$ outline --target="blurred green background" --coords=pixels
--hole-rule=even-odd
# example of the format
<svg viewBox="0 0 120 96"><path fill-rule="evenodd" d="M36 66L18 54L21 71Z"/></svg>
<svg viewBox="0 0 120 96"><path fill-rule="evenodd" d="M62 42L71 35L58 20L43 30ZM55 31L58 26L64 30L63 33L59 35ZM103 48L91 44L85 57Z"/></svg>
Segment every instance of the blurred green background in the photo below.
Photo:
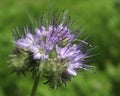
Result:
<svg viewBox="0 0 120 96"><path fill-rule="evenodd" d="M83 73L79 74L77 77L73 78L71 82L68 82L66 88L61 88L58 90L50 90L48 86L39 83L39 87L36 96L120 96L120 0L0 0L0 96L29 96L33 83L31 78L29 74L25 77L21 76L19 79L15 74L11 74L10 70L8 68L8 57L10 53L11 53L13 48L13 44L9 41L12 41L11 30L17 26L22 26L26 25L29 19L26 13L26 10L30 10L31 14L34 15L38 15L41 10L56 9L63 10L61 9L69 10L71 15L72 15L73 19L77 21L80 20L80 25L85 22L85 27L87 27L87 31L86 36L89 36L89 40L92 44L96 46L96 52L92 54L100 54L93 58L93 63L96 67L96 74L90 73L91 72Z"/></svg>

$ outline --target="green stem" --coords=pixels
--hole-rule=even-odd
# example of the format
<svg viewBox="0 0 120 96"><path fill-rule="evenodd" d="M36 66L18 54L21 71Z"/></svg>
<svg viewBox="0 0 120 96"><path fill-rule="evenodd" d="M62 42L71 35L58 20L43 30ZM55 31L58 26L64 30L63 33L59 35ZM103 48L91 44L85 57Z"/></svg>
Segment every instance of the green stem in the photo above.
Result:
<svg viewBox="0 0 120 96"><path fill-rule="evenodd" d="M35 96L39 82L40 77L40 73L36 75L33 86L31 94L31 96Z"/></svg>

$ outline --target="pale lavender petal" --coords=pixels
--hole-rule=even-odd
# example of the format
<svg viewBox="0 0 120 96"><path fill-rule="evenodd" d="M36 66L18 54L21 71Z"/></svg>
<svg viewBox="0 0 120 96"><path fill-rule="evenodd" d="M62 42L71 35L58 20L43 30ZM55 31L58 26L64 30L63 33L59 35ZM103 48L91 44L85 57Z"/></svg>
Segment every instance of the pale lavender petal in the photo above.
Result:
<svg viewBox="0 0 120 96"><path fill-rule="evenodd" d="M39 53L36 54L35 53L33 58L36 60L41 58L41 54Z"/></svg>
<svg viewBox="0 0 120 96"><path fill-rule="evenodd" d="M47 60L48 59L48 55L43 55L42 58L43 60Z"/></svg>
<svg viewBox="0 0 120 96"><path fill-rule="evenodd" d="M19 47L20 48L24 48L30 45L29 44L28 41L27 43L25 39L19 39L21 40L17 40L17 43L16 41L15 46Z"/></svg>
<svg viewBox="0 0 120 96"><path fill-rule="evenodd" d="M60 56L61 50L59 46L57 44L56 46L56 51L58 55L59 56Z"/></svg>
<svg viewBox="0 0 120 96"><path fill-rule="evenodd" d="M24 39L20 39L16 41L15 46L19 47L20 48L24 48L22 49L27 48L34 42L34 36L30 33L28 33L26 38Z"/></svg>
<svg viewBox="0 0 120 96"><path fill-rule="evenodd" d="M35 29L36 33L36 36L42 37L47 35L48 32L46 30L44 26L41 26L38 30L38 28Z"/></svg>
<svg viewBox="0 0 120 96"><path fill-rule="evenodd" d="M41 33L40 29L36 28L35 27L35 31L37 36L41 36L42 33Z"/></svg>
<svg viewBox="0 0 120 96"><path fill-rule="evenodd" d="M69 48L69 46L67 46L63 48L60 48L57 44L56 47L56 51L61 58L65 58L70 57L77 53L76 49L77 51L76 47L77 49L76 45L73 45L73 46Z"/></svg>
<svg viewBox="0 0 120 96"><path fill-rule="evenodd" d="M39 48L37 46L33 45L32 45L29 47L31 52L36 53L40 52L39 51Z"/></svg>
<svg viewBox="0 0 120 96"><path fill-rule="evenodd" d="M76 76L77 74L75 70L73 69L69 69L68 67L67 72L71 75Z"/></svg>
<svg viewBox="0 0 120 96"><path fill-rule="evenodd" d="M26 39L28 39L28 41L32 41L30 42L34 41L34 36L30 33L28 33Z"/></svg>
<svg viewBox="0 0 120 96"><path fill-rule="evenodd" d="M58 26L56 30L56 32L60 32L63 28L62 24L58 25Z"/></svg>
<svg viewBox="0 0 120 96"><path fill-rule="evenodd" d="M48 32L46 30L44 26L42 26L41 25L40 30L42 34L40 35L45 36L46 36Z"/></svg>
<svg viewBox="0 0 120 96"><path fill-rule="evenodd" d="M79 62L81 59L81 61L86 57L85 54L80 53L73 55L71 58L71 62ZM75 58L74 59L74 57L75 57Z"/></svg>
<svg viewBox="0 0 120 96"><path fill-rule="evenodd" d="M63 37L69 40L72 40L74 37L74 35L72 34L67 34Z"/></svg>
<svg viewBox="0 0 120 96"><path fill-rule="evenodd" d="M75 63L70 63L68 67L68 68L72 69L77 68L79 68L80 64L81 63L77 62Z"/></svg>
<svg viewBox="0 0 120 96"><path fill-rule="evenodd" d="M53 31L53 26L49 26L48 29L49 32Z"/></svg>
<svg viewBox="0 0 120 96"><path fill-rule="evenodd" d="M64 33L69 32L67 26L65 26L62 31Z"/></svg>

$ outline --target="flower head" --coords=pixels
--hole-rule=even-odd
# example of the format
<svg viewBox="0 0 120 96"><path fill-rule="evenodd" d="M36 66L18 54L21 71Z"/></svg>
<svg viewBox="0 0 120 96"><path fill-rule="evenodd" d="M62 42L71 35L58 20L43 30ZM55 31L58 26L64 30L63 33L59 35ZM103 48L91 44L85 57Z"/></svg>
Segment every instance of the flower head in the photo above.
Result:
<svg viewBox="0 0 120 96"><path fill-rule="evenodd" d="M16 41L15 46L23 49L29 49L29 48L35 41L35 37L30 33L29 32L26 36L26 38L22 38Z"/></svg>
<svg viewBox="0 0 120 96"><path fill-rule="evenodd" d="M66 63L65 66L66 64L68 74L75 76L77 75L77 72L75 70L80 68L81 69L86 69L90 67L91 67L91 66L83 64L84 59L86 58L86 54L83 54L81 50L78 48L80 46L73 44L75 45L70 46L72 45L65 46L64 48L60 48L57 44L56 49L58 56L58 58L63 60L63 61L67 60L68 61L64 63Z"/></svg>
<svg viewBox="0 0 120 96"><path fill-rule="evenodd" d="M23 36L20 36L22 37L16 39L15 44L15 49L18 50L18 51L12 54L12 59L11 61L12 67L16 68L16 66L14 66L14 62L17 62L20 58L21 62L23 63L18 62L18 66L19 65L22 64L20 68L19 66L18 69L25 70L23 71L28 71L32 72L35 77L37 75L35 74L41 73L39 74L48 80L44 83L46 83L52 88L56 88L64 84L66 84L67 81L70 80L71 76L76 76L77 74L77 70L79 69L89 70L90 66L91 68L92 66L84 64L84 62L89 54L88 53L83 51L82 49L86 50L88 50L84 48L89 45L87 45L81 42L77 43L76 39L76 35L72 29L71 31L70 25L71 23L68 17L67 16L65 21L65 16L60 20L56 17L54 15L52 18L54 17L51 22L53 22L46 25L46 26L41 24L41 25L33 27L33 30L29 31ZM22 54L25 54L25 57L22 57ZM22 72L18 70L14 70L18 72ZM55 23L55 20L59 20L57 21ZM42 20L44 18L43 16ZM49 22L51 21L49 20L48 20ZM21 58L18 57L21 56L21 57Z"/></svg>

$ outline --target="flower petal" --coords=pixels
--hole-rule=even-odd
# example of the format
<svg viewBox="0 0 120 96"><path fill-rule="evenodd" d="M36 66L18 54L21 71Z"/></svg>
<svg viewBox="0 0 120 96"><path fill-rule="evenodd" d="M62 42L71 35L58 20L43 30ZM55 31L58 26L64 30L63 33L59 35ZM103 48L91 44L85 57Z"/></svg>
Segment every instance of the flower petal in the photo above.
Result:
<svg viewBox="0 0 120 96"><path fill-rule="evenodd" d="M36 60L41 58L41 54L39 53L36 54L35 53L33 58Z"/></svg>
<svg viewBox="0 0 120 96"><path fill-rule="evenodd" d="M77 74L75 70L74 69L70 69L68 68L67 70L70 75L76 76Z"/></svg>

